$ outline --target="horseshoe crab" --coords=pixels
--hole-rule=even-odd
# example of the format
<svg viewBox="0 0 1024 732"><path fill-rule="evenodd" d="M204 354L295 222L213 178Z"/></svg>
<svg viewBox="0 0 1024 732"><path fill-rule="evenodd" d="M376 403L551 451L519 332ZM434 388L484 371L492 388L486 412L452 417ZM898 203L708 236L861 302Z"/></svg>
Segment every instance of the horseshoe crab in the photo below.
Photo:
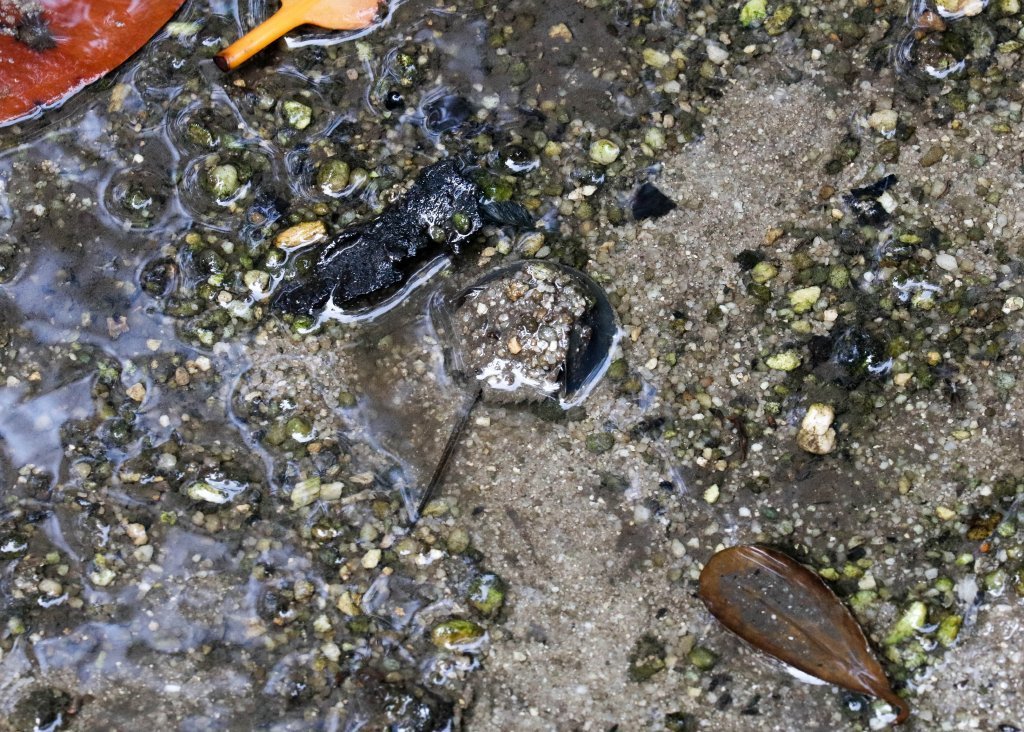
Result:
<svg viewBox="0 0 1024 732"><path fill-rule="evenodd" d="M496 269L448 300L438 296L432 303L432 314L438 334L449 343L445 356L449 370L467 382L470 395L450 434L441 457L422 496L413 523L433 496L474 407L482 400L500 403L520 403L556 399L563 410L577 405L587 397L606 372L620 335L612 307L603 289L587 275L566 265L528 260Z"/></svg>
<svg viewBox="0 0 1024 732"><path fill-rule="evenodd" d="M433 308L438 330L450 334L449 369L474 383L486 401L509 403L535 402L556 397L564 410L577 404L586 397L609 366L611 352L619 336L612 309L602 288L583 272L561 264L529 261L502 267L484 276L454 297L449 306Z"/></svg>
<svg viewBox="0 0 1024 732"><path fill-rule="evenodd" d="M0 0L0 93L0 127L36 117L45 110L61 105L72 95L123 63L166 24L182 4L184 0L92 0L86 3L51 0L30 0L26 1Z"/></svg>

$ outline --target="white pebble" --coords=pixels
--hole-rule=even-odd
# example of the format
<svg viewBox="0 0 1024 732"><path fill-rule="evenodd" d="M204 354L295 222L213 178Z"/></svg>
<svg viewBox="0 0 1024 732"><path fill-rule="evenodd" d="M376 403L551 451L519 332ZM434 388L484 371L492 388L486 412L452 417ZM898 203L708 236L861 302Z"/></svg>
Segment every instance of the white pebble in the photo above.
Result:
<svg viewBox="0 0 1024 732"><path fill-rule="evenodd" d="M361 563L364 568L368 569L372 569L376 568L380 561L382 554L381 549L370 549L363 557Z"/></svg>
<svg viewBox="0 0 1024 732"><path fill-rule="evenodd" d="M707 51L708 59L713 63L717 65L721 65L728 59L729 55L728 51L716 44L710 43L707 46Z"/></svg>
<svg viewBox="0 0 1024 732"><path fill-rule="evenodd" d="M831 426L835 416L834 409L828 404L815 403L810 405L802 421L800 430L797 436L797 444L802 449L813 454L827 454L835 448L836 432Z"/></svg>
<svg viewBox="0 0 1024 732"><path fill-rule="evenodd" d="M946 253L940 253L935 256L935 264L945 271L951 272L955 271L959 268L955 257Z"/></svg>

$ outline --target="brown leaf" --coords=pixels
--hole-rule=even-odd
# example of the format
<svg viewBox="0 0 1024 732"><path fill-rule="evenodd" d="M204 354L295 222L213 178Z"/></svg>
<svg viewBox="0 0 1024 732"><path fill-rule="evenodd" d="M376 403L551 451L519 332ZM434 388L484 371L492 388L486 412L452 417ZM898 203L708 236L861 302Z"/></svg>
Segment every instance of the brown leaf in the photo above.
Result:
<svg viewBox="0 0 1024 732"><path fill-rule="evenodd" d="M895 723L902 723L909 715L909 705L893 691L880 665L874 656L862 630L851 613L816 574L782 553L765 547L746 545L729 548L712 556L701 573L699 595L711 613L727 628L755 647L809 675L850 690L875 696L886 701L899 712Z"/></svg>
<svg viewBox="0 0 1024 732"><path fill-rule="evenodd" d="M0 98L0 126L33 116L43 109L58 106L74 93L124 62L166 23L180 6L184 0L83 0L76 2L61 0L44 0L16 3L11 0L0 0ZM30 8L30 12L21 12L21 8Z"/></svg>

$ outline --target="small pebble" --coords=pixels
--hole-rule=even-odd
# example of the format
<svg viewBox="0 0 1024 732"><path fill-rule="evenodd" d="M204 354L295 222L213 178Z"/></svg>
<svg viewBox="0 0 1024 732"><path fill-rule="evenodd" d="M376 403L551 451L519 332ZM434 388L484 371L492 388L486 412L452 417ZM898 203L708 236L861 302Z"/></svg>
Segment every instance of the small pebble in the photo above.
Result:
<svg viewBox="0 0 1024 732"><path fill-rule="evenodd" d="M56 597L60 595L63 589L60 583L52 579L44 579L39 583L38 587L41 592L52 597Z"/></svg>
<svg viewBox="0 0 1024 732"><path fill-rule="evenodd" d="M773 370L784 371L791 371L797 368L801 363L801 357L794 351L786 351L781 353L772 355L766 358L765 362L768 367Z"/></svg>
<svg viewBox="0 0 1024 732"><path fill-rule="evenodd" d="M325 225L320 221L313 221L297 224L279 233L275 239L276 246L285 249L294 249L320 243L328 237Z"/></svg>
<svg viewBox="0 0 1024 732"><path fill-rule="evenodd" d="M800 430L797 436L797 443L800 448L809 453L821 455L828 454L834 450L836 441L836 433L832 426L835 415L833 407L826 404L817 403L810 405L802 421Z"/></svg>
<svg viewBox="0 0 1024 732"><path fill-rule="evenodd" d="M941 161L945 155L945 151L941 146L935 145L928 149L920 159L920 163L922 167L929 167L934 165Z"/></svg>
<svg viewBox="0 0 1024 732"><path fill-rule="evenodd" d="M1018 296L1011 296L1006 299L1002 307L1002 311L1007 314L1019 311L1024 308L1024 297Z"/></svg>
<svg viewBox="0 0 1024 732"><path fill-rule="evenodd" d="M382 554L381 549L371 549L364 555L361 561L362 566L366 569L373 569L377 567L380 561Z"/></svg>
<svg viewBox="0 0 1024 732"><path fill-rule="evenodd" d="M612 141L607 139L600 139L592 142L589 152L590 159L601 165L609 165L618 159L620 152L619 146Z"/></svg>
<svg viewBox="0 0 1024 732"><path fill-rule="evenodd" d="M148 537L146 527L139 523L129 523L125 528L125 533L132 541L135 546L141 546L148 543Z"/></svg>
<svg viewBox="0 0 1024 732"><path fill-rule="evenodd" d="M873 113L869 116L868 121L869 126L884 135L891 133L896 129L898 122L898 115L896 110L880 110Z"/></svg>
<svg viewBox="0 0 1024 732"><path fill-rule="evenodd" d="M599 454L609 451L614 445L614 436L607 432L599 432L587 436L585 443L588 451L595 454Z"/></svg>
<svg viewBox="0 0 1024 732"><path fill-rule="evenodd" d="M644 48L643 55L644 63L649 66L658 69L664 68L671 60L669 55L656 49L650 48Z"/></svg>
<svg viewBox="0 0 1024 732"><path fill-rule="evenodd" d="M573 35L571 31L565 23L558 23L558 24L551 26L548 33L549 38L562 41L567 43L573 41Z"/></svg>
<svg viewBox="0 0 1024 732"><path fill-rule="evenodd" d="M788 294L790 305L794 312L799 314L809 311L815 305L821 294L821 288L817 286L812 286L793 291Z"/></svg>
<svg viewBox="0 0 1024 732"><path fill-rule="evenodd" d="M139 381L131 386L126 390L126 394L135 402L140 403L143 401L146 395L146 388L144 384Z"/></svg>
<svg viewBox="0 0 1024 732"><path fill-rule="evenodd" d="M729 55L728 51L718 45L710 42L707 46L707 51L708 59L713 63L717 65L721 65L728 59Z"/></svg>
<svg viewBox="0 0 1024 732"><path fill-rule="evenodd" d="M936 265L942 269L949 272L954 272L959 268L955 257L947 253L940 253L936 255L934 260Z"/></svg>

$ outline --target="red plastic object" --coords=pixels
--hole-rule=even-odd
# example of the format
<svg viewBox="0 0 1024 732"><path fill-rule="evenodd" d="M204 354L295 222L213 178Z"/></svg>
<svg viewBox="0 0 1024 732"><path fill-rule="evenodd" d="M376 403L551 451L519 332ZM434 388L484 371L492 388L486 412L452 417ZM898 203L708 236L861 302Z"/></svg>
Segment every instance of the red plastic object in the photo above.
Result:
<svg viewBox="0 0 1024 732"><path fill-rule="evenodd" d="M44 110L58 106L75 93L124 62L169 21L185 0L0 0L0 126L35 116Z"/></svg>

